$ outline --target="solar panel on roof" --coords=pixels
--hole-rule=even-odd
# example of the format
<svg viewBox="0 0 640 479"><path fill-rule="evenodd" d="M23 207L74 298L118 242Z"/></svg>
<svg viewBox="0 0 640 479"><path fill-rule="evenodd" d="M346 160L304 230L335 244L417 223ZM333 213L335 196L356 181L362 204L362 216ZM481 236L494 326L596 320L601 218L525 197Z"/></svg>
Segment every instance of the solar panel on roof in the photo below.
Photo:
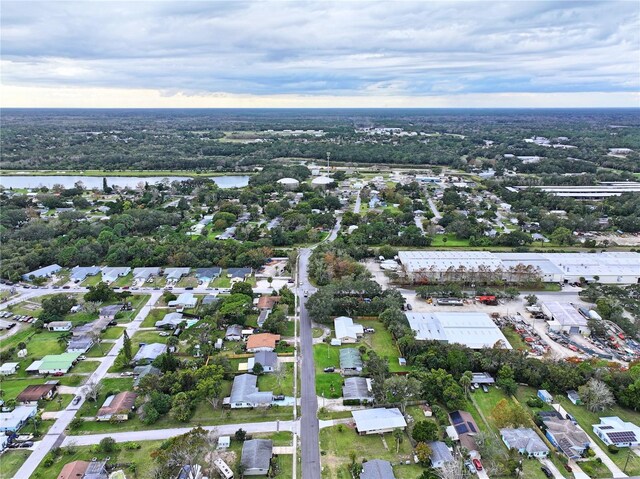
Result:
<svg viewBox="0 0 640 479"><path fill-rule="evenodd" d="M467 423L468 426L471 431L475 433L477 432L474 425L473 424L469 422L470 423Z"/></svg>
<svg viewBox="0 0 640 479"><path fill-rule="evenodd" d="M613 429L613 426L607 425L605 426L601 426L600 429L602 430L606 430Z"/></svg>
<svg viewBox="0 0 640 479"><path fill-rule="evenodd" d="M469 430L466 425L466 424L461 423L463 424L459 424L455 425L455 428L458 434L463 434L469 432Z"/></svg>
<svg viewBox="0 0 640 479"><path fill-rule="evenodd" d="M614 442L634 442L637 440L634 432L630 431L625 431L623 432L616 432L608 433L607 436Z"/></svg>
<svg viewBox="0 0 640 479"><path fill-rule="evenodd" d="M450 413L450 418L454 425L459 423L462 422L463 422L463 420L459 412L457 411Z"/></svg>

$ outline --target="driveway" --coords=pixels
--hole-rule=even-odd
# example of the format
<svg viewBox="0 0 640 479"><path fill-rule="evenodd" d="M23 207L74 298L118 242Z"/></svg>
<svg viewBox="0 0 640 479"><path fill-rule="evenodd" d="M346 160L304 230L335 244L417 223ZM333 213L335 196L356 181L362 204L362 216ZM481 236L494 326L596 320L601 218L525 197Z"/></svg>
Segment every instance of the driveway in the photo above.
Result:
<svg viewBox="0 0 640 479"><path fill-rule="evenodd" d="M542 464L548 468L552 473L554 478L557 479L564 479L564 477L560 471L550 459L546 458L542 459L540 459L541 464Z"/></svg>

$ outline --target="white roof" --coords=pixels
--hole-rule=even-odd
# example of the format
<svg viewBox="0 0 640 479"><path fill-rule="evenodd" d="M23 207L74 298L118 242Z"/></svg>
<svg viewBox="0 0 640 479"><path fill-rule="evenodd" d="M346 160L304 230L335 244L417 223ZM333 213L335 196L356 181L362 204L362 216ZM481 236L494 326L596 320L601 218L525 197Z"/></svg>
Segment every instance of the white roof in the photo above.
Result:
<svg viewBox="0 0 640 479"><path fill-rule="evenodd" d="M176 303L181 305L194 304L198 301L197 300L192 293L185 292L180 294L176 300Z"/></svg>
<svg viewBox="0 0 640 479"><path fill-rule="evenodd" d="M35 414L37 407L35 406L17 406L10 412L0 412L0 431L10 430L14 430L24 421Z"/></svg>
<svg viewBox="0 0 640 479"><path fill-rule="evenodd" d="M362 410L352 411L352 415L355 421L358 432L363 432L384 429L406 428L407 424L402 414L398 408L375 408Z"/></svg>
<svg viewBox="0 0 640 479"><path fill-rule="evenodd" d="M190 271L190 268L185 267L181 267L179 268L166 268L165 271L165 276L169 279L178 279L185 275L188 275Z"/></svg>
<svg viewBox="0 0 640 479"><path fill-rule="evenodd" d="M19 363L15 362L6 362L8 363L3 363L0 367L0 373L13 373L16 369L18 367Z"/></svg>
<svg viewBox="0 0 640 479"><path fill-rule="evenodd" d="M363 326L359 324L354 324L352 318L342 316L334 319L335 335L337 339L350 338L357 339L358 335L362 335L364 333Z"/></svg>
<svg viewBox="0 0 640 479"><path fill-rule="evenodd" d="M487 314L476 312L435 312L431 313L407 312L406 316L417 340L436 340L451 343L459 343L473 349L490 348L500 341L508 349L512 349L504 335Z"/></svg>
<svg viewBox="0 0 640 479"><path fill-rule="evenodd" d="M282 178L277 181L277 183L284 184L299 184L299 182L297 179L293 178Z"/></svg>
<svg viewBox="0 0 640 479"><path fill-rule="evenodd" d="M427 269L434 267L436 271L445 271L452 267L456 269L462 266L467 268L483 266L487 267L492 271L502 267L502 263L493 253L480 251L399 251L398 256L404 266L410 271L416 271L422 269Z"/></svg>
<svg viewBox="0 0 640 479"><path fill-rule="evenodd" d="M311 183L317 185L324 185L329 184L334 182L335 181L331 178L324 176L321 176L314 178Z"/></svg>
<svg viewBox="0 0 640 479"><path fill-rule="evenodd" d="M552 302L545 302L541 305L548 310L553 317L553 319L563 326L571 326L586 327L588 323L587 319L578 312L570 303Z"/></svg>

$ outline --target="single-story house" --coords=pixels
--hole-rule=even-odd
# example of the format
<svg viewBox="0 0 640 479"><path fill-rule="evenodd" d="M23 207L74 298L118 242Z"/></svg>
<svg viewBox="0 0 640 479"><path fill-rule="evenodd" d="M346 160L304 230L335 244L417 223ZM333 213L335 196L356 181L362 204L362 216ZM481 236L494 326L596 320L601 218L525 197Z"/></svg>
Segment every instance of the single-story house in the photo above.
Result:
<svg viewBox="0 0 640 479"><path fill-rule="evenodd" d="M227 277L230 278L238 278L242 280L244 280L249 276L251 275L253 271L252 268L248 268L247 267L243 268L227 268Z"/></svg>
<svg viewBox="0 0 640 479"><path fill-rule="evenodd" d="M398 408L376 408L370 409L352 411L352 415L355 421L356 426L356 430L360 435L379 434L391 432L395 429L405 429L407 425L403 415Z"/></svg>
<svg viewBox="0 0 640 479"><path fill-rule="evenodd" d="M577 405L581 405L582 403L581 399L577 391L573 390L569 390L571 391L567 391L567 396L570 401L574 404Z"/></svg>
<svg viewBox="0 0 640 479"><path fill-rule="evenodd" d="M197 298L193 294L188 292L184 292L179 295L176 300L169 302L169 306L176 306L184 308L195 308L197 304Z"/></svg>
<svg viewBox="0 0 640 479"><path fill-rule="evenodd" d="M272 296L264 295L259 298L257 303L258 309L263 310L271 310L277 305L281 298L280 296Z"/></svg>
<svg viewBox="0 0 640 479"><path fill-rule="evenodd" d="M353 319L345 316L341 316L334 319L335 337L343 343L355 343L363 336L364 330L362 325L353 323Z"/></svg>
<svg viewBox="0 0 640 479"><path fill-rule="evenodd" d="M96 421L110 421L112 418L118 421L126 421L129 417L129 413L133 410L137 394L129 391L125 391L108 397L106 399L96 416Z"/></svg>
<svg viewBox="0 0 640 479"><path fill-rule="evenodd" d="M190 268L184 267L178 267L174 268L166 268L164 272L165 276L168 281L176 282L180 280L184 276L188 275L190 271Z"/></svg>
<svg viewBox="0 0 640 479"><path fill-rule="evenodd" d="M535 431L529 428L520 427L516 429L512 428L506 428L500 429L501 437L503 441L509 450L515 449L521 454L525 454L529 457L547 457L550 451L544 442Z"/></svg>
<svg viewBox="0 0 640 479"><path fill-rule="evenodd" d="M16 401L23 405L37 405L38 401L43 400L50 400L57 394L58 381L49 381L44 384L30 385L24 388L20 394L16 397Z"/></svg>
<svg viewBox="0 0 640 479"><path fill-rule="evenodd" d="M483 372L479 373L472 373L472 383L475 384L479 384L490 385L495 383L495 380L489 373Z"/></svg>
<svg viewBox="0 0 640 479"><path fill-rule="evenodd" d="M131 271L131 267L104 267L102 270L102 281L109 284L115 281L120 277L127 276Z"/></svg>
<svg viewBox="0 0 640 479"><path fill-rule="evenodd" d="M60 271L62 267L56 264L43 267L28 273L22 276L22 279L26 281L31 281L32 278L48 278Z"/></svg>
<svg viewBox="0 0 640 479"><path fill-rule="evenodd" d="M83 336L73 337L69 342L67 348L67 353L75 353L84 354L91 349L94 344L94 339L89 335L81 335Z"/></svg>
<svg viewBox="0 0 640 479"><path fill-rule="evenodd" d="M109 320L110 321L114 320L116 315L121 311L123 307L122 304L113 304L115 305L110 305L100 308L99 315L99 319Z"/></svg>
<svg viewBox="0 0 640 479"><path fill-rule="evenodd" d="M242 326L240 325L235 324L227 327L225 334L225 339L228 341L240 341L242 338Z"/></svg>
<svg viewBox="0 0 640 479"><path fill-rule="evenodd" d="M95 276L101 272L101 268L96 266L84 267L77 266L71 269L70 279L74 282L77 283L81 282L85 280L87 276Z"/></svg>
<svg viewBox="0 0 640 479"><path fill-rule="evenodd" d="M48 355L37 361L34 361L30 366L26 368L26 371L31 373L48 374L53 374L58 372L67 373L75 363L80 355L80 353L73 353L68 352L57 355Z"/></svg>
<svg viewBox="0 0 640 479"><path fill-rule="evenodd" d="M539 398L546 403L551 404L553 401L553 397L548 391L544 390L538 390L537 393L537 397Z"/></svg>
<svg viewBox="0 0 640 479"><path fill-rule="evenodd" d="M265 373L272 372L276 370L278 366L278 359L277 354L271 351L259 351L255 353L254 357L248 359L248 371L252 371L255 364L261 364Z"/></svg>
<svg viewBox="0 0 640 479"><path fill-rule="evenodd" d="M341 374L346 375L350 375L357 374L362 371L363 366L363 362L360 354L358 350L354 348L345 348L339 350L340 364Z"/></svg>
<svg viewBox="0 0 640 479"><path fill-rule="evenodd" d="M390 462L385 460L375 459L364 462L362 465L362 471L359 477L361 479L396 479Z"/></svg>
<svg viewBox="0 0 640 479"><path fill-rule="evenodd" d="M67 463L62 469L60 473L57 477L57 479L82 479L90 463L87 461L72 461L74 462Z"/></svg>
<svg viewBox="0 0 640 479"><path fill-rule="evenodd" d="M161 269L158 267L141 267L137 268L134 268L133 273L135 280L140 280L147 281L147 280L160 275Z"/></svg>
<svg viewBox="0 0 640 479"><path fill-rule="evenodd" d="M436 468L440 468L444 467L446 463L454 462L454 459L450 449L444 442L440 441L433 441L428 443L429 447L431 448L431 452L430 459L432 467Z"/></svg>
<svg viewBox="0 0 640 479"><path fill-rule="evenodd" d="M149 344L143 344L135 355L133 359L134 363L138 364L149 363L153 362L156 358L167 351L167 347L166 344L158 343L151 343Z"/></svg>
<svg viewBox="0 0 640 479"><path fill-rule="evenodd" d="M273 454L273 444L271 440L267 439L251 439L243 443L241 461L245 476L265 476L269 473L271 459Z"/></svg>
<svg viewBox="0 0 640 479"><path fill-rule="evenodd" d="M361 403L372 403L374 399L372 394L371 381L369 378L359 377L350 377L344 379L344 385L342 389L343 401L348 401L352 402L357 401Z"/></svg>
<svg viewBox="0 0 640 479"><path fill-rule="evenodd" d="M0 367L0 375L11 375L16 374L19 368L19 363L15 362L6 362L8 363L3 363Z"/></svg>
<svg viewBox="0 0 640 479"><path fill-rule="evenodd" d="M73 325L71 321L52 321L44 325L49 331L60 332L64 332L72 330Z"/></svg>
<svg viewBox="0 0 640 479"><path fill-rule="evenodd" d="M471 414L466 411L458 410L450 413L449 418L452 425L452 430L450 435L448 427L447 432L452 439L459 441L461 446L469 451L477 451L477 445L474 437L478 434L479 429Z"/></svg>
<svg viewBox="0 0 640 479"><path fill-rule="evenodd" d="M572 459L577 459L581 457L585 450L589 447L590 441L588 436L571 421L567 419L560 419L556 417L550 417L542 421L546 429L545 435L553 445L568 457Z"/></svg>
<svg viewBox="0 0 640 479"><path fill-rule="evenodd" d="M155 322L155 328L161 328L174 329L178 327L181 323L186 321L186 320L181 313L173 312L165 315L163 319Z"/></svg>
<svg viewBox="0 0 640 479"><path fill-rule="evenodd" d="M258 334L253 334L248 337L246 345L246 349L248 352L269 351L273 351L276 347L277 342L280 340L281 336L277 334L265 333Z"/></svg>
<svg viewBox="0 0 640 479"><path fill-rule="evenodd" d="M267 392L259 392L257 385L257 376L250 374L244 374L234 377L233 383L230 396L225 399L225 404L228 404L232 409L239 408L265 407L271 405L273 398L273 394L271 391Z"/></svg>
<svg viewBox="0 0 640 479"><path fill-rule="evenodd" d="M137 388L143 378L148 375L159 376L161 372L160 369L155 367L150 364L146 364L148 365L134 367L133 372L134 377L133 388Z"/></svg>
<svg viewBox="0 0 640 479"><path fill-rule="evenodd" d="M593 425L593 431L607 446L612 445L619 447L635 447L640 446L640 427L633 423L624 421L615 415L614 417L600 417L600 424Z"/></svg>
<svg viewBox="0 0 640 479"><path fill-rule="evenodd" d="M219 277L223 269L219 267L211 267L209 268L199 268L195 270L195 275L198 280L203 283L208 283L213 280Z"/></svg>
<svg viewBox="0 0 640 479"><path fill-rule="evenodd" d="M37 411L37 406L18 406L9 412L0 412L0 432L16 432L24 426L30 418L36 415Z"/></svg>

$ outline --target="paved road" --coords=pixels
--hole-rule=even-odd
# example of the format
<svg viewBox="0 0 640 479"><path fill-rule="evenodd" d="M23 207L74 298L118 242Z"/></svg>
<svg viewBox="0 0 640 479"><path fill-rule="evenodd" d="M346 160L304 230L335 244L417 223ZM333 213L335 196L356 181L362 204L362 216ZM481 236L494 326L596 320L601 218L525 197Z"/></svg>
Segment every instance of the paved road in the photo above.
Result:
<svg viewBox="0 0 640 479"><path fill-rule="evenodd" d="M321 466L320 461L319 434L319 423L317 417L318 405L315 386L315 367L313 358L312 331L311 320L306 309L304 294L305 290L312 294L316 289L310 284L308 276L308 264L312 249L301 249L299 257L298 278L300 301L300 353L302 358L301 371L301 422L300 427L301 433L301 455L304 474L304 479L320 479Z"/></svg>
<svg viewBox="0 0 640 479"><path fill-rule="evenodd" d="M52 447L60 444L64 438L65 430L74 417L85 400L83 395L82 400L76 405L70 404L65 410L61 412L57 420L42 440L38 442L29 458L18 471L13 479L28 479ZM87 383L93 382L97 383L106 376L108 370L113 364L119 352L123 345L122 335L115 343L111 350L109 351L100 365L90 376ZM146 305L141 310L133 321L127 325L127 333L132 336L149 313L152 307L162 294L160 291L154 291Z"/></svg>
<svg viewBox="0 0 640 479"><path fill-rule="evenodd" d="M360 193L361 195L361 190L357 190L356 195L356 200L354 205L353 212L357 214L360 212L361 204L361 198Z"/></svg>
<svg viewBox="0 0 640 479"><path fill-rule="evenodd" d="M442 218L442 217L437 208L434 202L431 198L428 198L428 203L430 208L434 215L434 216L433 220L436 221Z"/></svg>

